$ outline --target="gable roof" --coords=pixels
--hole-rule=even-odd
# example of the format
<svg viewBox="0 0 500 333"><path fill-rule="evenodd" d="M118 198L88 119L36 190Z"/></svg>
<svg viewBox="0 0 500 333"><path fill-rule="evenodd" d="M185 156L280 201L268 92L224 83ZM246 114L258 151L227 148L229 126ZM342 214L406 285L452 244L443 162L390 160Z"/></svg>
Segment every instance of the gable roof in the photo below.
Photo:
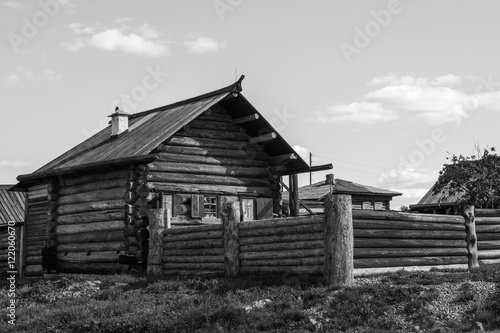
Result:
<svg viewBox="0 0 500 333"><path fill-rule="evenodd" d="M6 224L10 221L17 222L23 222L25 218L25 204L26 198L24 193L20 192L8 191L13 185L0 185L0 225Z"/></svg>
<svg viewBox="0 0 500 333"><path fill-rule="evenodd" d="M371 196L388 196L393 197L402 195L402 193L387 190L367 185L363 185L349 181L336 178L333 186L332 193ZM324 180L313 184L304 186L299 188L299 198L303 200L311 200L322 201L327 196L330 191L330 185L326 184Z"/></svg>
<svg viewBox="0 0 500 333"><path fill-rule="evenodd" d="M428 191L420 200L417 204L413 205L409 205L410 209L426 208L437 207L444 207L453 206L460 202L462 198L459 193L452 195L448 194L446 190L442 190L434 195L433 191L435 183Z"/></svg>
<svg viewBox="0 0 500 333"><path fill-rule="evenodd" d="M129 130L115 137L110 136L110 125L91 137L40 168L31 174L17 176L20 183L14 188L23 188L27 186L26 182L79 170L117 165L134 161L152 161L158 157L152 151L190 122L214 105L218 103L227 109L228 113L235 118L257 113L260 119L246 123L240 124L247 132L251 136L262 134L263 129L276 132L272 126L262 116L241 94L241 83L244 75L232 85L199 96L150 110L134 114L129 117ZM272 156L296 152L278 133L277 137L265 146L264 151ZM296 160L291 161L287 166L287 172L309 169L307 163L298 156Z"/></svg>

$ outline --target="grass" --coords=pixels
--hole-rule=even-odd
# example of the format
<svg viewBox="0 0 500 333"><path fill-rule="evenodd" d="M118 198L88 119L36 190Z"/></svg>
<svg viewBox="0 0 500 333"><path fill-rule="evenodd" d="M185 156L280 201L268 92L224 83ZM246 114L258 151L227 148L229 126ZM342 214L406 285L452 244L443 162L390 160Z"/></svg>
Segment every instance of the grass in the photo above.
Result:
<svg viewBox="0 0 500 333"><path fill-rule="evenodd" d="M358 280L355 286L341 289L326 286L316 277L289 275L245 276L237 278L194 278L182 277L155 279L139 275L63 275L54 280L18 281L17 290L16 327L7 324L7 286L3 284L0 296L2 316L0 331L5 332L197 332L466 332L478 320L486 330L500 329L500 266L486 266L476 271L399 272ZM496 292L483 295L477 292L477 285L497 286ZM454 293L450 299L443 298L445 286ZM458 319L452 314L448 310L461 311Z"/></svg>

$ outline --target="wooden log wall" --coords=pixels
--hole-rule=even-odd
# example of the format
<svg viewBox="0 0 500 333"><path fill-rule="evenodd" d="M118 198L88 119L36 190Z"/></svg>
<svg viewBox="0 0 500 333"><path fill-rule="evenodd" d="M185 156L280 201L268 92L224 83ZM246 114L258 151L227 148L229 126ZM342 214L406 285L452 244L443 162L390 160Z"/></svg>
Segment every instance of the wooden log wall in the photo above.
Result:
<svg viewBox="0 0 500 333"><path fill-rule="evenodd" d="M56 245L54 239L49 237L48 228L52 221L48 214L51 210L53 206L52 200L52 191L48 183L44 183L30 187L27 192L26 218L25 223L25 261L24 275L30 277L43 275L42 260L42 250L45 246L52 247ZM50 237L54 236L51 232Z"/></svg>
<svg viewBox="0 0 500 333"><path fill-rule="evenodd" d="M271 272L285 272L311 274L319 274L323 273L324 231L323 215L314 215L289 218L242 222L239 223L240 263L242 273Z"/></svg>
<svg viewBox="0 0 500 333"><path fill-rule="evenodd" d="M179 275L210 274L220 274L224 273L224 256L223 233L223 224L214 224L212 225L204 225L166 229L163 231L163 274L168 275L174 274Z"/></svg>
<svg viewBox="0 0 500 333"><path fill-rule="evenodd" d="M464 220L462 216L451 216L424 214L413 214L393 212L353 210L354 244L354 268L371 268L417 266L467 264L467 252L465 239Z"/></svg>
<svg viewBox="0 0 500 333"><path fill-rule="evenodd" d="M181 194L210 194L230 196L236 196L246 193L270 198L273 191L272 187L275 183L270 180L269 163L269 156L263 151L265 143L254 144L250 143L250 138L242 127L221 107L216 105L190 123L163 144L158 147L160 154L159 160L149 164L149 172L145 177L149 183L157 192L164 191L168 193L180 193L174 199L172 225L179 222L188 223L194 223L199 222L199 218L191 216L190 207L191 195L185 196Z"/></svg>
<svg viewBox="0 0 500 333"><path fill-rule="evenodd" d="M475 211L476 233L478 241L477 246L478 248L479 264L491 264L500 263L500 210L496 209L476 209Z"/></svg>
<svg viewBox="0 0 500 333"><path fill-rule="evenodd" d="M53 197L49 218L55 222L54 234L57 245L57 268L58 272L77 273L113 273L125 271L128 267L118 264L119 256L125 253L126 245L137 244L135 228L129 237L130 225L126 208L124 211L124 198L133 187L130 183L137 178L135 173L124 169L67 177L59 177L57 184L57 198Z"/></svg>
<svg viewBox="0 0 500 333"><path fill-rule="evenodd" d="M11 275L6 272L17 271L17 277L21 277L22 273L21 260L21 255L23 255L22 245L23 246L22 236L24 225L21 223L12 223L0 225L0 276ZM14 263L13 267L9 266L9 263ZM14 230L14 234L12 234L12 230ZM13 257L14 262L11 261Z"/></svg>

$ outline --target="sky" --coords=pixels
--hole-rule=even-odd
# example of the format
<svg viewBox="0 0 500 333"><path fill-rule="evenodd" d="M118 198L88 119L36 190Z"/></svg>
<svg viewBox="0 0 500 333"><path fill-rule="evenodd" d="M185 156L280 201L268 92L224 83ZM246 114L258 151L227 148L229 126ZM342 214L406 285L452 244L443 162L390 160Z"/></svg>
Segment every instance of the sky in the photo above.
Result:
<svg viewBox="0 0 500 333"><path fill-rule="evenodd" d="M1 114L0 183L14 184L18 175L32 172L106 126L111 114L118 105L132 114L205 93L229 85L244 73L243 94L307 162L312 152L312 165L333 164L333 171L313 173L313 182L322 181L329 172L342 179L401 192L391 203L393 209L417 203L437 179L439 171L452 154L472 155L475 143L484 148L499 147L500 102L500 19L500 2L491 0L478 1L452 0L433 1L401 0L323 0L310 1L286 0L165 0L121 1L44 0L34 1L0 0L0 88ZM309 174L299 177L300 186L309 184Z"/></svg>

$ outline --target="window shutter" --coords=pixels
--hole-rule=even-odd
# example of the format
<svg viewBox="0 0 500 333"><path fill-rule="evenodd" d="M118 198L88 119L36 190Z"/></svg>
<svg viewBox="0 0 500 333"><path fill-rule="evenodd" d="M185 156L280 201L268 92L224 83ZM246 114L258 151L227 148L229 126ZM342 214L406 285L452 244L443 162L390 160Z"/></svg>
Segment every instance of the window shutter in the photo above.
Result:
<svg viewBox="0 0 500 333"><path fill-rule="evenodd" d="M256 198L256 205L257 217L256 215L257 220L264 219L268 219L272 218L273 208L273 200L270 198Z"/></svg>
<svg viewBox="0 0 500 333"><path fill-rule="evenodd" d="M191 216L194 218L203 218L204 214L204 196L202 195L192 195L191 200Z"/></svg>

